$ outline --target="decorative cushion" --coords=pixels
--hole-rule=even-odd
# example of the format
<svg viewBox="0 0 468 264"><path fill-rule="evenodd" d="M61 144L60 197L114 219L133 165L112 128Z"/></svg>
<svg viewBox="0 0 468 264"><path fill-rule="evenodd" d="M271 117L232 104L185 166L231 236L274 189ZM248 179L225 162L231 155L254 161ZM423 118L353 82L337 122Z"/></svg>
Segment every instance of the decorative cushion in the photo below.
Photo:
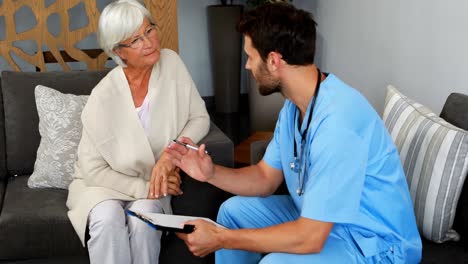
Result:
<svg viewBox="0 0 468 264"><path fill-rule="evenodd" d="M81 121L81 113L88 97L89 96L81 95L64 94L54 89L39 85L35 89L36 104L39 117L39 131L41 138L34 167L34 171L28 181L29 188L37 188L52 187L56 188L67 189L72 180L76 158L77 147L81 137L82 126Z"/></svg>
<svg viewBox="0 0 468 264"><path fill-rule="evenodd" d="M427 108L403 95L394 87L390 85L387 90L383 119L388 130L397 146L404 169L413 203L418 227L421 234L427 239L439 243L449 240L459 240L459 235L452 228L457 204L468 169L468 132L452 125L440 118Z"/></svg>
<svg viewBox="0 0 468 264"><path fill-rule="evenodd" d="M63 93L82 95L89 95L94 87L108 74L109 70L107 69L103 71L97 71L91 70L87 71L51 72L28 72L6 71L1 71L1 93L0 97L3 103L0 112L0 123L2 128L0 134L0 147L5 150L5 155L0 154L0 168L2 168L2 162L6 161L6 169L9 177L16 175L32 175L40 141L39 126L39 118L35 101L34 91L36 86L40 84L46 86L51 87Z"/></svg>

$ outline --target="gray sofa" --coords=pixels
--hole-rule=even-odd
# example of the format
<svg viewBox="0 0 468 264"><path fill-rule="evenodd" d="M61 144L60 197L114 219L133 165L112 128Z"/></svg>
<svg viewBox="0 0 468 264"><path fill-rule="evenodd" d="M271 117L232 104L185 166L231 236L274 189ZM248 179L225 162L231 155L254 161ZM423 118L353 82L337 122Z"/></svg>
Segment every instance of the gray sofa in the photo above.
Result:
<svg viewBox="0 0 468 264"><path fill-rule="evenodd" d="M35 73L9 72L3 71L1 78L0 109L0 263L89 263L86 248L83 248L68 219L66 205L67 191L59 189L30 189L27 185L28 177L33 171L36 153L40 140L38 129L38 117L34 97L34 87L39 84L54 88L64 93L80 94L89 94L93 87L108 72L102 71ZM192 180L183 174L183 187L184 195L174 198L172 203L175 214L181 214L203 216L215 219L219 206L230 195L212 186ZM213 263L213 255L202 258L194 257L187 249L184 243L172 234L163 237L160 263ZM231 167L233 166L234 147L230 139L223 134L219 128L212 124L209 134L202 140L210 151L215 162Z"/></svg>
<svg viewBox="0 0 468 264"><path fill-rule="evenodd" d="M454 242L450 241L441 244L437 244L423 239L423 252L422 263L433 264L439 263L443 264L448 263L468 263L468 177L464 184L457 207L453 228L459 233L461 237L460 241ZM448 122L464 130L468 130L468 96L463 94L456 93L452 93L447 99L441 112L440 117L444 119ZM269 142L265 140L252 142L250 150L251 164L256 164L261 160ZM287 193L286 185L282 184L277 192L282 194Z"/></svg>

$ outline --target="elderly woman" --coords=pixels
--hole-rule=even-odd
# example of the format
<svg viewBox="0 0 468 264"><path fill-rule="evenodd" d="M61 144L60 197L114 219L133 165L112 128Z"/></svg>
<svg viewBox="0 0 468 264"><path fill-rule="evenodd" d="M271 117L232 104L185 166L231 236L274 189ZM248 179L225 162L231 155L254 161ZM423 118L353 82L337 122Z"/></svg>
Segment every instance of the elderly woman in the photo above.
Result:
<svg viewBox="0 0 468 264"><path fill-rule="evenodd" d="M118 65L94 88L82 113L83 133L79 146L74 179L70 186L67 204L69 210L68 215L83 244L87 227L89 231L89 238L87 242L91 263L158 263L161 232L154 230L142 221L125 214L125 208L149 212L171 214L170 195L181 195L179 170L171 162L163 151L172 139L185 136L199 140L206 135L209 129L209 118L204 104L184 64L175 52L165 49L160 49L155 22L146 8L138 0L118 0L105 7L99 20L98 37L101 47Z"/></svg>

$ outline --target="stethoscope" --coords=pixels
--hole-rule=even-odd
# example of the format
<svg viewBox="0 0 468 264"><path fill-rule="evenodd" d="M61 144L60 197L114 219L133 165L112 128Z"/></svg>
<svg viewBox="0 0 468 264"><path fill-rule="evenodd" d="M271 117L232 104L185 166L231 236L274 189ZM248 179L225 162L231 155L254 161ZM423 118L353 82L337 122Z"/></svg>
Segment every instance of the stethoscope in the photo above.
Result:
<svg viewBox="0 0 468 264"><path fill-rule="evenodd" d="M316 101L319 92L321 80L321 72L317 67L318 76L315 90L315 94L312 100L310 112L307 122L305 130L300 134L301 138L301 149L299 158L297 155L297 146L295 138L295 128L294 131L294 135L293 139L294 145L294 156L293 160L290 164L290 167L293 172L297 173L298 181L298 187L296 191L297 195L300 196L304 194L304 188L306 173L306 158L304 157L305 141L309 127L311 122ZM297 107L294 116L294 122L296 122L296 116L298 111ZM300 132L300 126L299 129Z"/></svg>

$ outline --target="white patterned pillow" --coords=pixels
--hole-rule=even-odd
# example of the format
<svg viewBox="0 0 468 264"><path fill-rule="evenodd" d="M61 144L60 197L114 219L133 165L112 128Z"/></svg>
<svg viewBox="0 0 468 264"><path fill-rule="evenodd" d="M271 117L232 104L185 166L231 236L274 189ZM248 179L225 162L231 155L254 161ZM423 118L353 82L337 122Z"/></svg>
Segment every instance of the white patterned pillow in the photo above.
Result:
<svg viewBox="0 0 468 264"><path fill-rule="evenodd" d="M387 90L383 120L399 151L401 160L404 168L414 207L418 227L421 233L426 239L439 243L449 240L459 240L459 235L452 228L458 201L468 169L468 132L452 125L440 118L427 108L403 95L394 87L390 85Z"/></svg>
<svg viewBox="0 0 468 264"><path fill-rule="evenodd" d="M72 180L72 176L74 172L74 165L76 158L77 147L81 137L82 126L81 121L81 113L87 100L88 96L80 95L64 94L54 89L39 85L35 89L35 96L39 119L39 130L41 138L34 167L34 171L28 180L28 186L31 188L44 188L49 187L67 189Z"/></svg>

